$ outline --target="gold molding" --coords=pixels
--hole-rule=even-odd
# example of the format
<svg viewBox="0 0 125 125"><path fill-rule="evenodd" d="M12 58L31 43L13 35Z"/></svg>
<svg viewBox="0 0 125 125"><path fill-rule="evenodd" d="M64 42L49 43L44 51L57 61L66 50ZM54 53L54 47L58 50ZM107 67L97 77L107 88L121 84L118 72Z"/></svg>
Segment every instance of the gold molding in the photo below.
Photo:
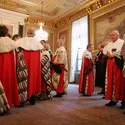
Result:
<svg viewBox="0 0 125 125"><path fill-rule="evenodd" d="M56 22L54 22L44 19L40 20L42 19L38 18L30 16L30 18L29 16L26 20L25 18L25 24L33 25L38 26L40 22L44 22L44 27L48 29L57 30L57 27Z"/></svg>
<svg viewBox="0 0 125 125"><path fill-rule="evenodd" d="M86 15L90 15L95 12L101 10L99 9L103 9L103 8L108 6L114 3L120 1L118 0L103 0L108 2L105 3L107 4L103 4L102 0L94 0L90 2L89 2L86 4L80 7L83 7L78 10L78 9L74 12L71 13L65 17L64 17L57 21L56 22L52 20L43 19L42 21L46 22L45 23L45 27L47 27L54 30L58 30L67 25L74 20L75 20L81 17ZM12 10L18 12L20 11L15 8L22 8L22 9L24 8L21 13L28 13L25 10L26 5L21 5L16 2L17 1L11 0L0 0L0 7L6 9ZM25 20L25 23L28 24L39 25L37 24L41 21L40 17L36 16L36 17L31 15L30 17Z"/></svg>
<svg viewBox="0 0 125 125"><path fill-rule="evenodd" d="M63 25L66 25L73 21L74 19L74 15L76 19L77 17L77 19L83 16L92 14L93 13L97 11L99 11L99 9L103 9L105 7L109 6L114 3L120 1L118 0L107 0L107 3L105 4L103 4L101 0L95 0L95 1L90 4L90 3L84 7L83 8L83 9L77 12L73 12L73 13L57 21L58 30L59 29L63 27L65 26ZM93 6L94 4L95 8L93 8Z"/></svg>
<svg viewBox="0 0 125 125"><path fill-rule="evenodd" d="M107 10L107 11L97 15L97 16L92 17L92 19L94 19L103 15L107 13L117 9L123 6L125 6L125 2L124 4L118 6L112 9ZM122 1L123 0L115 0L115 2L110 4L111 5L106 6L100 9L103 9L109 6L113 5L118 2ZM96 11L92 13L91 14L98 12Z"/></svg>
<svg viewBox="0 0 125 125"><path fill-rule="evenodd" d="M116 5L116 7L106 11L97 15L92 17L93 13L91 13L90 17L91 17L90 22L91 34L90 32L91 39L90 37L91 41L91 42L95 49L94 43L95 39L94 32L94 20L99 17L106 14L111 12L115 10L125 6L125 2L124 4L120 4L119 6ZM110 6L113 4L114 6L114 4L118 4L116 3L121 1L123 0L116 0L115 3L109 4L111 5ZM96 51L98 50L93 50ZM102 9L104 9L103 7ZM95 11L95 13L96 13L96 12Z"/></svg>

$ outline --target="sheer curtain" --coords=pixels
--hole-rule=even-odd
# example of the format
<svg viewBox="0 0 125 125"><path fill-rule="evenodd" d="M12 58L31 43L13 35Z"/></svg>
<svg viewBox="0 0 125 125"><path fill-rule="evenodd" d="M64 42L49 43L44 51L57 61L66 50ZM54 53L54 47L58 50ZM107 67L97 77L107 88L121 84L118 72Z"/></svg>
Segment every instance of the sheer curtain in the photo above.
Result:
<svg viewBox="0 0 125 125"><path fill-rule="evenodd" d="M72 23L72 32L71 47L71 63L70 78L70 82L74 82L75 80L75 74L78 70L79 64L81 67L81 61L78 62L79 57L81 57L82 60L82 54L84 50L85 52L86 48L86 47L88 43L88 17L86 16L84 17L83 17L77 20ZM80 50L79 54L78 51L78 50Z"/></svg>

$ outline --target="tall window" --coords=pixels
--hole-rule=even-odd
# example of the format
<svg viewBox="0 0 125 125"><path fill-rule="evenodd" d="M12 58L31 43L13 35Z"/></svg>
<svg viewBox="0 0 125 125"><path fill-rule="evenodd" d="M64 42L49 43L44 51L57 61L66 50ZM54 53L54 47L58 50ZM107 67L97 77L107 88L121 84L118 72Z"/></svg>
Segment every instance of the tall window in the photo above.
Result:
<svg viewBox="0 0 125 125"><path fill-rule="evenodd" d="M88 43L88 16L84 16L86 17L83 17L77 20L72 23L72 37L71 52L71 68L70 77L70 81L73 82L74 80L75 72L77 72L81 69L82 55L83 53L86 49L86 47Z"/></svg>

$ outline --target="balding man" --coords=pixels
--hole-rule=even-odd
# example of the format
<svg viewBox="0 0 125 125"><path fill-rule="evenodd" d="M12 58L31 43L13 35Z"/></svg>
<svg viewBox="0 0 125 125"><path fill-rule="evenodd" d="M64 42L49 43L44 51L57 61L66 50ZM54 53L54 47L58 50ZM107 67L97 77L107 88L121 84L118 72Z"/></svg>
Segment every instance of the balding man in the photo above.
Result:
<svg viewBox="0 0 125 125"><path fill-rule="evenodd" d="M41 80L40 63L40 49L41 51L43 47L42 46L40 43L40 41L37 41L34 37L34 31L29 29L27 33L27 37L25 37L20 39L16 42L18 46L20 46L24 55L24 58L26 62L26 65L28 69L28 99L30 102L30 104L34 105L35 103L35 94L41 93Z"/></svg>
<svg viewBox="0 0 125 125"><path fill-rule="evenodd" d="M108 57L107 64L106 82L106 97L104 97L108 100L110 100L110 102L105 105L107 106L113 106L117 104L118 100L120 100L120 95L121 97L120 91L122 76L123 60L123 58L121 56L121 49L124 43L124 40L120 39L119 38L119 32L117 30L113 30L115 31L112 31L110 35L111 41L110 43L106 45L103 51L104 54Z"/></svg>
<svg viewBox="0 0 125 125"><path fill-rule="evenodd" d="M57 49L54 55L52 60L53 64L52 75L52 83L53 87L57 94L53 97L62 97L63 95L63 94L67 92L68 82L68 67L67 58L67 54L66 50L63 46L64 42L62 39L58 39L56 43L57 47Z"/></svg>

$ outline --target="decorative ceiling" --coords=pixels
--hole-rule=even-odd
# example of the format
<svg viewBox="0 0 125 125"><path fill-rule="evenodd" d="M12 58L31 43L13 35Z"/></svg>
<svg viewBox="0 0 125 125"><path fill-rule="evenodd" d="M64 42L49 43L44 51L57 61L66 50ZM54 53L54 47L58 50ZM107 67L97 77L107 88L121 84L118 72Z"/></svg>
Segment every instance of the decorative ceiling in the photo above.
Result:
<svg viewBox="0 0 125 125"><path fill-rule="evenodd" d="M42 14L42 17L46 18L50 20L54 20L54 21L58 20L67 15L76 11L81 10L79 9L86 5L95 1L96 0L0 0L0 8L4 8L15 11L20 12L33 16L41 16L41 12ZM41 2L43 2L42 13L41 11Z"/></svg>

